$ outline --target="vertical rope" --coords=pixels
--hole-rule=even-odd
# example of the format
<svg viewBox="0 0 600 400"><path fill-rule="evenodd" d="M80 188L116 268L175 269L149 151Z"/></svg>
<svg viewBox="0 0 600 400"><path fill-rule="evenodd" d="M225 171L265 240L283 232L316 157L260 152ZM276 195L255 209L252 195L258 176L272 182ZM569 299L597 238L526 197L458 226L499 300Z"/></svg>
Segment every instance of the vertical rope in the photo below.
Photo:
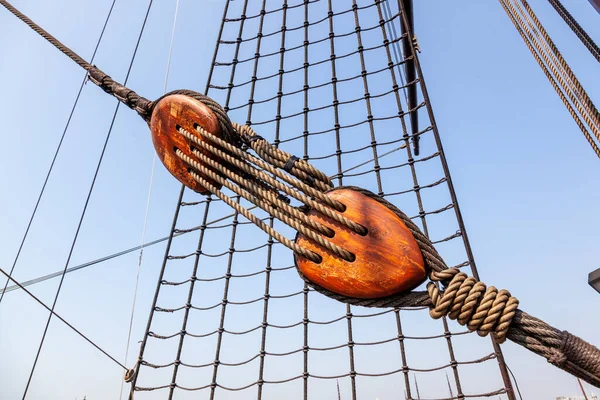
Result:
<svg viewBox="0 0 600 400"><path fill-rule="evenodd" d="M358 48L361 70L362 79L364 90L365 103L367 110L367 117L371 139L371 144L373 155L374 170L377 182L378 194L380 196L384 194L382 185L379 160L378 158L377 143L374 126L373 118L367 74L366 65L364 55L364 48L362 40L361 30L358 11L358 6L355 0L353 0L353 9L355 24L355 30ZM380 0L376 0L378 7Z"/></svg>
<svg viewBox="0 0 600 400"><path fill-rule="evenodd" d="M139 280L143 258L143 253L145 245L145 238L149 213L150 204L153 186L157 156L155 151L153 155L147 199L144 219L139 253L133 298L128 331L124 362L127 366L132 332L138 290L139 284ZM163 94L166 94L170 69L175 32L180 0L176 0L169 50L163 88ZM119 399L122 399L125 380L121 380L121 383Z"/></svg>
<svg viewBox="0 0 600 400"><path fill-rule="evenodd" d="M217 343L215 347L215 355L212 379L210 386L210 400L214 400L217 383L217 378L224 326L227 301L231 271L235 249L235 243L239 214L237 210L233 217L233 222L227 266L227 274L225 280L225 285L223 293L223 302L221 308L221 315L219 325L219 330L217 334ZM225 104L223 104L224 111L228 111L233 89L235 76L242 39L246 18L246 13L248 9L249 0L244 0L244 2L237 39L235 54L232 63L230 78L230 83L228 87ZM239 205L241 198L237 196L237 204Z"/></svg>
<svg viewBox="0 0 600 400"><path fill-rule="evenodd" d="M266 263L265 278L265 282L261 336L261 347L259 359L257 395L258 400L262 399L264 378L265 355L268 320L269 301L270 291L270 279L271 265L272 247L274 242L273 238L270 234L267 243L268 251ZM247 115L247 124L251 124L255 92L257 80L258 70L263 33L264 21L266 13L266 0L262 0L257 36L254 62ZM273 229L274 223L274 217L269 214L269 227ZM285 24L285 9L284 12L284 20L283 24Z"/></svg>
<svg viewBox="0 0 600 400"><path fill-rule="evenodd" d="M410 145L410 138L407 127L399 92L398 82L395 75L399 75L403 86L405 86L401 66L397 65L397 70L395 70L393 65L388 36L385 24L381 24L381 33L386 52L391 79L398 112L402 117L399 118L403 135L402 135L409 159L412 157L412 151ZM398 335L398 339L403 370L405 390L408 400L412 398L409 376L409 370L407 360L400 311L401 310L395 309L396 324ZM380 20L384 20L384 16L391 15L390 6L388 0L384 0L384 6L377 4L378 13ZM413 179L413 184L415 188L419 187L414 163L410 165ZM399 52L399 44L396 46L392 45L396 58L396 64L399 61L398 56ZM420 192L416 190L414 190L420 205ZM406 103L408 107L408 97L406 91L404 91ZM390 20L389 26L394 27L394 20ZM396 31L392 31L393 39ZM399 18L399 23L403 22ZM388 13L385 13L387 7Z"/></svg>
<svg viewBox="0 0 600 400"><path fill-rule="evenodd" d="M336 147L337 175L338 185L341 186L343 181L342 162L342 156L340 132L339 107L337 83L335 44L334 36L335 37L333 17L333 9L332 0L328 0L328 9L329 31L330 52L331 74L331 80L333 100L334 124Z"/></svg>
<svg viewBox="0 0 600 400"><path fill-rule="evenodd" d="M410 43L411 54L406 56L413 55L417 75L419 82L434 136L435 142L439 152L439 156L458 225L468 259L468 263L475 278L479 280L479 275L470 243L460 208L447 161L431 103L421 67L419 58L413 44L412 40ZM499 367L507 393L508 400L516 400L504 362L502 351L500 347L493 337L491 339L496 354L498 358ZM428 231L419 191L415 191L419 205L419 212L423 225L423 229L426 236L429 237ZM398 0L398 4L402 20L401 22L407 29L407 34L411 35L408 22L405 15L402 0ZM459 383L458 372L455 365L453 370L456 383ZM409 156L409 161L413 159L408 145L407 149ZM457 389L459 397L462 389L457 384ZM413 178L416 179L416 176L413 169ZM415 188L420 187L415 182ZM442 320L446 323L445 316Z"/></svg>
<svg viewBox="0 0 600 400"><path fill-rule="evenodd" d="M71 121L78 104L85 84L88 78L87 74L85 74L70 112L58 144L55 150L53 158L50 165L34 207L24 234L22 238L16 255L13 261L9 274L11 277L14 272L25 242L27 238L34 219L37 213L37 211L56 161L59 154ZM116 0L113 0L110 7L94 49L90 62L93 63L100 44L104 35L108 23L112 14ZM0 303L1 303L7 288L9 282L8 278L0 295Z"/></svg>
<svg viewBox="0 0 600 400"><path fill-rule="evenodd" d="M303 133L302 131L304 152L303 157L305 160L309 158L308 149L308 91L309 87L308 78L309 54L309 34L308 30L309 24L309 0L304 0L304 27L303 32L304 36L303 49L304 64L303 65L303 77L304 81L303 90L304 105L303 112ZM309 331L308 327L309 309L308 311L309 299L308 286L305 281L303 294L304 306L303 331L303 396L304 400L308 400L309 356L309 341L308 337Z"/></svg>
<svg viewBox="0 0 600 400"><path fill-rule="evenodd" d="M79 234L95 184L108 144L120 105L120 101L115 108L109 129L106 136L93 178L91 183L70 249L68 255L54 299L50 311L54 311L61 291L67 269L77 241ZM43 346L53 314L51 313L48 317L40 343L30 373L23 396L23 400L26 398ZM146 25L147 20L154 0L150 0L136 44L128 69L124 83L126 85L131 72Z"/></svg>
<svg viewBox="0 0 600 400"><path fill-rule="evenodd" d="M185 185L181 185L176 207L163 261L159 275L155 292L145 331L136 365L132 371L133 377L131 381L131 385L129 398L132 399L136 390L136 386L139 375L140 368L145 359L143 359L156 309L159 295L171 249L172 239L182 233L176 231L176 227L182 205L182 201L185 190ZM210 69L205 87L205 95L209 90L211 80L214 72L214 68L219 47L219 43L222 37L225 20L229 9L229 0L224 4L222 20L214 50ZM208 223L200 226L201 230L199 242L203 240L202 235ZM206 201L206 207L208 208L212 198L209 196ZM231 216L226 216L225 219Z"/></svg>

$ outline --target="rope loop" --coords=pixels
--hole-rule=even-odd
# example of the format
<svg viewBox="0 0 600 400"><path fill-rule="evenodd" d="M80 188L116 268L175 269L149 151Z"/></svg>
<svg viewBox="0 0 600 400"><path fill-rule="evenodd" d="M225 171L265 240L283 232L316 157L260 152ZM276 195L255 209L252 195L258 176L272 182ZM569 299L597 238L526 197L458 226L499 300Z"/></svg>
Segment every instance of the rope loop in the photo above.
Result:
<svg viewBox="0 0 600 400"><path fill-rule="evenodd" d="M360 192L376 200L390 209L403 221L416 240L422 253L431 280L427 285L427 292L418 292L402 293L379 299L355 299L332 292L309 281L298 271L301 277L313 288L317 291L336 300L349 304L370 307L416 307L425 305L430 307L430 314L432 318L437 319L446 316L473 331L477 331L480 336L485 336L492 333L499 343L504 342L519 303L507 290L499 290L492 286L488 287L483 283L456 268L448 268L444 261L429 239L411 219L393 204L369 191L356 187L346 187Z"/></svg>
<svg viewBox="0 0 600 400"><path fill-rule="evenodd" d="M499 343L503 343L506 339L509 328L517 309L519 303L517 299L511 296L510 292L506 290L498 290L492 286L486 288L485 284L472 277L468 277L464 272L460 272L454 267L442 273L430 273L430 281L427 286L427 290L432 302L430 316L435 319L445 316L457 321L460 325L466 325L470 331L476 331L481 336L486 336L491 333ZM445 290L441 291L437 282L441 282L451 275L453 275Z"/></svg>
<svg viewBox="0 0 600 400"><path fill-rule="evenodd" d="M128 383L132 382L134 379L137 373L136 373L138 365L139 365L139 361L131 368L126 370L125 374L124 375L124 381Z"/></svg>

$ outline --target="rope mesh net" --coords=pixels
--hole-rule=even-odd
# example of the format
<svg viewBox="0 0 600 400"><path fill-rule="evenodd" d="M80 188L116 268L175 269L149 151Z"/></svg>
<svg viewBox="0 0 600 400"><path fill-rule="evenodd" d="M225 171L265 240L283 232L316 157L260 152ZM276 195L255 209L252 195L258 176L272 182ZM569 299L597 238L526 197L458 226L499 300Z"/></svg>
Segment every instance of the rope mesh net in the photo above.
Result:
<svg viewBox="0 0 600 400"><path fill-rule="evenodd" d="M370 309L338 303L310 289L296 273L292 253L218 199L182 189L148 327L141 347L140 362L132 387L136 398L238 398L336 398L338 384L342 398L373 398L393 393L398 398L476 398L502 395L508 390L502 376L505 367L492 341L472 335L453 321L431 319L426 309ZM383 1L284 0L227 2L208 85L208 94L223 105L233 121L244 122L275 145L306 160L329 174L335 185L357 185L382 196L402 209L429 236L447 263L477 277L477 274L427 96L418 68L416 81L406 82L404 65L415 57L401 52L403 15L398 3ZM252 212L290 239L296 232L257 208ZM419 104L408 106L406 90L416 86ZM418 132L412 133L410 115L420 114ZM224 191L247 208L253 206L224 188ZM418 135L421 154L415 156L413 142ZM172 237L192 229L194 233Z"/></svg>

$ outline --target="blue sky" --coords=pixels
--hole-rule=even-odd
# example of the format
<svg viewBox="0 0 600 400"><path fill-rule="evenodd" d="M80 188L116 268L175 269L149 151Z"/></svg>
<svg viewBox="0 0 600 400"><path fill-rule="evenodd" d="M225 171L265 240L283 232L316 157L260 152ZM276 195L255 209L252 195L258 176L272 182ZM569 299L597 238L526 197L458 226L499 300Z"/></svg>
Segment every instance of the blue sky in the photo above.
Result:
<svg viewBox="0 0 600 400"><path fill-rule="evenodd" d="M600 190L596 176L599 162L519 37L498 2L466 1L461 3L424 1L415 3L415 24L422 52L420 58L457 193L481 277L488 284L509 289L521 302L521 309L600 346L600 322L589 315L599 305L600 296L587 285L587 273L599 267L597 253ZM0 39L4 152L0 162L0 221L0 266L9 270L83 76L83 71L4 10L0 18L4 36ZM23 281L63 268L116 101L87 83L16 270L16 278ZM140 244L154 152L146 124L133 112L121 106L70 266ZM117 358L123 361L139 254L135 253L66 276L56 310ZM54 319L29 394L29 398L118 398L122 370ZM48 313L23 293L11 292L0 303L0 395L8 399L21 397ZM180 1L168 88L204 89L223 6L222 0ZM69 0L41 4L15 0L13 4L81 55L89 60L111 2L104 0L95 5ZM154 1L128 86L150 99L162 95L176 1ZM117 1L94 63L117 80L123 81L147 6L147 0ZM519 346L507 342L502 349L526 399L540 399L577 393L576 380ZM545 1L530 2L593 99L600 99L600 81L594 78L598 65ZM160 165L156 167L145 238L150 240L168 235L180 185ZM136 343L143 333L164 252L164 244L145 249L129 364L137 355ZM408 342L409 365L424 369L449 362L444 341ZM500 385L495 361L460 368L465 393L474 393ZM397 398L404 385L396 374L390 378L358 379L359 398ZM392 313L371 320L355 318L355 341L384 340L394 330ZM310 352L313 374L331 375L348 371L348 352ZM393 370L399 364L388 357L392 349L380 345L356 350L366 371ZM441 326L422 312L402 312L405 335L423 336L441 334ZM262 317L262 303L252 306L227 309L226 327L235 331L256 325L254 319ZM454 338L459 361L481 357L490 351L489 340L470 335ZM566 5L591 36L600 41L600 17L586 1ZM270 303L270 322L284 324L300 320L301 298ZM421 397L447 397L444 372L417 374ZM330 346L347 341L345 326L315 327L311 346ZM232 281L231 300L241 301L262 295L264 277L242 282ZM256 350L254 337L238 341L226 336L223 359L242 359ZM303 288L293 270L285 270L271 278L272 294L287 294ZM266 372L273 380L295 374L302 361L293 357L282 360L267 359ZM311 296L311 319L322 320L345 314L344 306ZM405 170L383 172L383 190L390 192L412 187ZM234 385L256 379L255 364L235 370L220 369L221 379ZM266 238L255 227L240 224L237 250L261 244ZM264 253L236 256L234 269L240 273L264 269ZM214 229L205 246L216 254L229 248L230 228ZM267 335L276 352L301 339L301 331L284 334L273 328ZM324 156L334 151L332 137L311 137L310 156ZM203 209L191 207L182 211L179 227L199 226ZM453 219L431 219L432 236L438 238L455 230ZM58 280L52 280L30 287L44 301L51 304ZM362 126L343 142L344 150L360 147L371 140ZM188 253L196 248L197 234L177 239L171 254ZM427 208L447 204L447 189L441 188L423 196ZM302 118L282 123L282 140L302 134ZM201 262L207 277L219 275L227 261L219 257ZM301 394L300 380L282 388L278 385L264 396L289 396ZM214 358L214 342L189 342L189 352ZM459 244L439 247L449 263L465 260ZM377 191L372 173L345 179L343 184L355 184ZM334 396L335 384L314 380L311 395ZM285 267L293 263L289 250L275 246L274 266ZM195 295L219 302L223 288L206 285ZM205 315L194 323L198 331L214 330L218 315ZM414 197L391 197L391 201L414 216ZM342 160L345 169L372 157L369 149ZM190 262L184 261L170 269L171 279L186 278ZM365 119L363 106L344 110L342 121ZM274 117L272 108L255 106L253 123ZM181 292L164 289L164 306L181 304ZM302 140L290 140L281 146L300 156L305 155ZM316 166L333 175L338 170L333 158L315 161ZM439 176L439 166L421 169L423 185ZM382 122L377 132L380 142L398 133ZM252 63L239 66L237 82L248 80L252 73ZM163 333L178 331L167 317L156 322ZM229 215L229 210L215 202L209 219ZM300 97L284 102L284 115L298 110ZM273 123L256 126L265 138L274 139ZM286 69L302 64L302 52L288 56ZM358 73L358 65L342 62L338 74ZM173 352L156 346L153 356L172 361ZM242 88L231 100L232 107L246 102L248 95ZM312 85L331 72L327 65L310 76ZM311 20L323 17L323 2L311 6ZM371 79L371 92L383 91L389 81ZM228 83L229 70L216 71L215 84ZM336 50L341 54L356 48L354 36ZM279 69L278 62L262 62L260 74ZM384 167L403 161L397 152L382 161ZM343 398L351 398L348 378L340 380ZM290 27L302 22L303 13L290 12ZM231 112L232 119L245 123L246 109ZM352 31L353 26L340 18L336 32ZM256 91L274 95L273 82L266 82ZM432 139L423 137L423 155L432 153ZM277 30L281 21L265 18L266 29ZM325 36L327 25L311 31L311 39ZM230 24L224 34L231 39L237 34L238 24ZM224 46L218 60L230 60L232 47ZM332 100L315 93L310 107ZM255 43L242 46L242 55L253 56ZM311 131L329 122L313 117ZM264 40L264 48L279 49L279 42ZM387 113L393 105L378 103L377 112ZM288 35L289 42L302 40L302 31ZM223 103L225 94L214 90L211 95ZM237 0L231 4L234 14L244 2ZM200 196L186 192L186 200L201 200ZM203 381L198 375L188 375L187 382ZM226 398L244 398L241 394L220 393ZM313 60L329 56L327 46ZM267 0L267 9L278 7L278 2ZM340 89L342 97L360 93ZM302 85L302 73L290 85ZM248 22L247 32L255 31L255 22ZM260 2L252 2L253 13L260 9Z"/></svg>

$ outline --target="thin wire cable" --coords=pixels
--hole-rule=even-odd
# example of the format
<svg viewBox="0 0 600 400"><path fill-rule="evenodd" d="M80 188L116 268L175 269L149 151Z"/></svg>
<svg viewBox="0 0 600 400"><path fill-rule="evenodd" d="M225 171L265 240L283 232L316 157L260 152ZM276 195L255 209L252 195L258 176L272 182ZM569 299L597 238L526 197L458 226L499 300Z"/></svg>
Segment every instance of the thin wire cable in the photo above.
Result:
<svg viewBox="0 0 600 400"><path fill-rule="evenodd" d="M20 243L18 250L9 273L12 276L31 227L48 182L64 140L76 108L79 102L80 97L86 82L87 82L87 72L83 79L77 94L62 134L56 149L35 205L31 215L25 232ZM111 16L116 0L113 0L100 34L96 43L90 62L93 63L98 49L104 35L106 28ZM3 289L0 293L0 303L1 303L10 279L7 279Z"/></svg>
<svg viewBox="0 0 600 400"><path fill-rule="evenodd" d="M131 339L138 290L139 284L139 280L143 258L144 245L148 219L151 198L154 179L157 156L156 152L154 152L151 170L149 187L144 220L142 234L140 250L139 254L136 278L130 318L125 356L125 365L127 365L129 351ZM176 0L170 43L169 51L166 70L163 90L163 94L166 94L167 90L172 54L174 40L178 13L180 0ZM122 399L125 380L121 380L120 394L119 398Z"/></svg>
<svg viewBox="0 0 600 400"><path fill-rule="evenodd" d="M144 246L137 246L96 259L67 269L66 273L74 272L78 270L102 263L109 260L140 250L142 247L145 248L167 241L170 236L166 236L146 243ZM35 284L57 277L61 276L62 271L59 271L36 278L27 281L21 282L21 286L26 287ZM173 238L183 235L202 229L202 224L173 234ZM210 221L206 223L206 227L222 221L233 217L236 213L232 213L227 215ZM10 292L21 288L17 285L12 285L7 287L6 292ZM257 206L252 206L247 208L248 211L258 208Z"/></svg>
<svg viewBox="0 0 600 400"><path fill-rule="evenodd" d="M80 331L68 322L62 317L49 307L37 297L25 288L21 283L17 281L6 272L0 268L0 273L6 276L8 280L13 282L26 293L37 302L49 311L53 315L59 319L80 336L99 350L109 358L121 367L126 370L128 369L112 356L109 354Z"/></svg>
<svg viewBox="0 0 600 400"><path fill-rule="evenodd" d="M52 313L56 306L57 302L64 280L66 270L71 259L87 209L95 184L107 147L121 102L120 101L115 108L109 129L105 139L104 143L96 168L87 196L69 252L53 302L51 309ZM45 326L44 330L28 380L22 399L25 400L39 359L52 317L54 314L50 313ZM136 44L127 72L124 83L126 85L130 75L145 28L152 5L153 0L150 0Z"/></svg>
<svg viewBox="0 0 600 400"><path fill-rule="evenodd" d="M518 383L518 382L514 374L507 364L505 364L507 369L512 377L513 381L514 381L517 392L519 396L520 400L523 400Z"/></svg>

